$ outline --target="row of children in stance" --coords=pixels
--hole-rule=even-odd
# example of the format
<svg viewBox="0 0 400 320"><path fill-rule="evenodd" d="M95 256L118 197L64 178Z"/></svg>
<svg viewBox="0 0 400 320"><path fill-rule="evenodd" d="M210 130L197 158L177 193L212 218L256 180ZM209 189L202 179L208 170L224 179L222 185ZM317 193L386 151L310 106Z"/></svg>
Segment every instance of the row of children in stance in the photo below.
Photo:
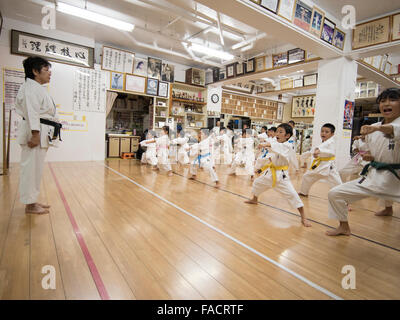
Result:
<svg viewBox="0 0 400 320"><path fill-rule="evenodd" d="M377 99L384 121L370 125L366 125L361 128L360 136L356 137L353 146L354 156L346 166L339 171L335 164L335 126L329 123L322 125L320 133L322 143L309 151L313 158L311 165L303 177L299 193L294 189L289 176L289 165L299 170L294 145L293 124L284 123L275 128L263 127L261 135L250 129L241 131L241 137L232 139L235 135L231 128L201 129L196 140L180 131L175 139L169 140L169 127L163 127L162 135L157 138L150 136L140 144L146 147L146 151L142 156L142 163L151 164L155 170L162 170L172 175L171 164L169 160L170 146L177 146L177 164L190 166L190 179L195 179L198 167L207 170L216 187L219 187L218 175L215 170L215 163L221 163L230 165L229 175L235 175L239 166L244 168L245 172L253 179L255 173L260 175L253 181L251 200L244 201L248 204L257 204L259 196L264 192L272 188L285 197L292 207L299 211L302 224L307 227L311 226L306 217L300 196L307 197L311 187L315 182L322 180L330 184L331 188L328 194L328 213L330 218L338 220L340 224L336 229L327 231L327 236L351 235L348 220L349 204L367 197L375 197L385 202L385 209L376 214L381 216L393 214L392 203L400 201L400 89L390 88L381 93ZM353 174L361 174L357 179L344 183L342 182ZM234 139L234 148L231 146Z"/></svg>

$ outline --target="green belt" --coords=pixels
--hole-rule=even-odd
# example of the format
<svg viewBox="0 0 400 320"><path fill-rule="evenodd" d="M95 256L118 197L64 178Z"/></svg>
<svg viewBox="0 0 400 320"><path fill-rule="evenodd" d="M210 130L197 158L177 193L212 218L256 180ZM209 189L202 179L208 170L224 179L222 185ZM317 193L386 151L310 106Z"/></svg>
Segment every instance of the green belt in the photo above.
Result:
<svg viewBox="0 0 400 320"><path fill-rule="evenodd" d="M400 164L392 164L380 162L373 161L364 166L364 167L361 173L361 175L363 175L365 176L368 171L369 167L371 166L377 170L387 170L394 174L400 181L400 178L396 172L395 170L400 170Z"/></svg>

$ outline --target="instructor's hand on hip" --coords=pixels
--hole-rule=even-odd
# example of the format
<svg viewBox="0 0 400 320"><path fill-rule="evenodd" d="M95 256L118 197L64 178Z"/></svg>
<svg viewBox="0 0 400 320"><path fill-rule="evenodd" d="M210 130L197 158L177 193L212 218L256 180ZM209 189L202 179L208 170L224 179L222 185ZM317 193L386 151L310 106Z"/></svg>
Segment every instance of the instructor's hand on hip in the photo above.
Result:
<svg viewBox="0 0 400 320"><path fill-rule="evenodd" d="M32 131L32 137L28 142L28 147L33 148L39 145L40 143L40 132L38 131Z"/></svg>

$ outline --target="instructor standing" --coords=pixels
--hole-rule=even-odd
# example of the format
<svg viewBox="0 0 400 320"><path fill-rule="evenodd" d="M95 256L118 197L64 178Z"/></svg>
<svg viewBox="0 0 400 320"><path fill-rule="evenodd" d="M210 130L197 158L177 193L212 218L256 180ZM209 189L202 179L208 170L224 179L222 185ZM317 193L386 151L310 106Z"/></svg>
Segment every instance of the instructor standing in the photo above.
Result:
<svg viewBox="0 0 400 320"><path fill-rule="evenodd" d="M54 120L56 116L56 107L47 89L44 85L50 82L51 73L50 69L51 65L47 60L39 57L29 57L23 61L25 76L25 83L21 86L16 99L16 112L23 117L18 129L18 136L17 141L21 146L20 179L19 189L21 202L26 205L25 210L26 214L44 214L49 212L49 206L37 202L40 191L40 186L45 157L49 146L49 133L51 133L51 127L40 123L40 118L45 119Z"/></svg>

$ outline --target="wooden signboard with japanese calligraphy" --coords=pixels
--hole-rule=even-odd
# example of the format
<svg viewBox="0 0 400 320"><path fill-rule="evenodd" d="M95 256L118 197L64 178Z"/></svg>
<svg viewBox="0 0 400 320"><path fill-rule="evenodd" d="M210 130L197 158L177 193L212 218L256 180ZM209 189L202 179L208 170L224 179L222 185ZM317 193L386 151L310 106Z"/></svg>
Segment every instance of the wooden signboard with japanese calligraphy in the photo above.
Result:
<svg viewBox="0 0 400 320"><path fill-rule="evenodd" d="M79 66L93 68L94 66L94 48L79 45L59 40L15 30L11 30L11 53L29 56L40 56L49 60Z"/></svg>

